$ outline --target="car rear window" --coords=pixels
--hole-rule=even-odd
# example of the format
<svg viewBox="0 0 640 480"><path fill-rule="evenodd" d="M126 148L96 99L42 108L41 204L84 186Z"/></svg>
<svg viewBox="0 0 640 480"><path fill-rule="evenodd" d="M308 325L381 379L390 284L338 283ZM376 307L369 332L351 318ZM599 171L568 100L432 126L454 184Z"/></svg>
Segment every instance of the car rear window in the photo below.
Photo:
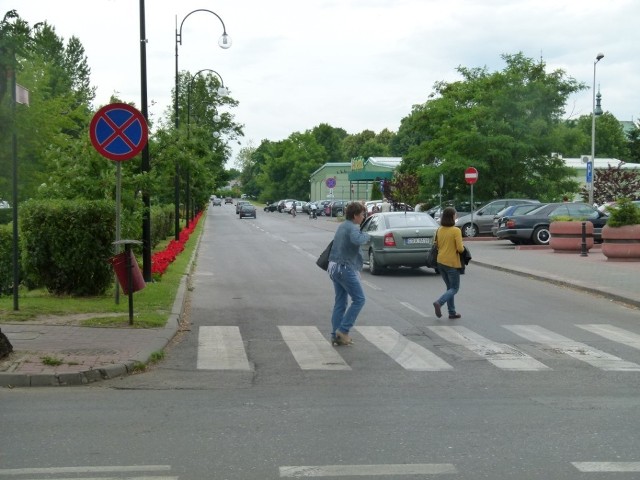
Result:
<svg viewBox="0 0 640 480"><path fill-rule="evenodd" d="M393 215L388 217L387 221L389 228L420 227L439 227L436 221L429 215L425 213L420 215L413 214Z"/></svg>

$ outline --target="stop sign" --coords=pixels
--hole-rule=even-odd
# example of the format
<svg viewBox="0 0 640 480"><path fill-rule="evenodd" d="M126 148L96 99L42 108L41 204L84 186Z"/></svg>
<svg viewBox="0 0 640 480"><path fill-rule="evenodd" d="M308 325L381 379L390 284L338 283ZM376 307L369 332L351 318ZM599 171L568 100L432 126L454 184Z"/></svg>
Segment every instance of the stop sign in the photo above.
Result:
<svg viewBox="0 0 640 480"><path fill-rule="evenodd" d="M467 184L473 184L477 182L478 178L478 173L477 169L473 167L470 167L465 170L465 180Z"/></svg>

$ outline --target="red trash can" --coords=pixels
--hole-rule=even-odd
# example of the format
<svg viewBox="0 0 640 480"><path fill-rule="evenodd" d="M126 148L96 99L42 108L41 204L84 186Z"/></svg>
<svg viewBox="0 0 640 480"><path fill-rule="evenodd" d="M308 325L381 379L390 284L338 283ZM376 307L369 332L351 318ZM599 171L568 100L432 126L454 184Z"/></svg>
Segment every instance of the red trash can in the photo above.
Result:
<svg viewBox="0 0 640 480"><path fill-rule="evenodd" d="M119 283L122 288L124 295L129 293L127 273L127 250L113 257L109 260L113 267L117 276ZM131 291L134 292L141 290L146 286L143 275L139 267L134 254L130 249L128 252L130 256L131 262L132 286Z"/></svg>

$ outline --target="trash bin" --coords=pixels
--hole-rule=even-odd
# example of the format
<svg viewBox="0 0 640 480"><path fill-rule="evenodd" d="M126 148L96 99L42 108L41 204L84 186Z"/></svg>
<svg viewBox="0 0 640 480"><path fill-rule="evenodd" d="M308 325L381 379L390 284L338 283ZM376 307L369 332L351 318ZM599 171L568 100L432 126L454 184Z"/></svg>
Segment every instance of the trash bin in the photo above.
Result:
<svg viewBox="0 0 640 480"><path fill-rule="evenodd" d="M131 271L132 285L131 292L135 292L143 289L146 284L141 271L136 260L135 256L131 250L128 249L123 252L116 255L109 260L113 267L117 276L119 284L122 288L124 295L129 293L127 273L127 255L128 253L131 260Z"/></svg>

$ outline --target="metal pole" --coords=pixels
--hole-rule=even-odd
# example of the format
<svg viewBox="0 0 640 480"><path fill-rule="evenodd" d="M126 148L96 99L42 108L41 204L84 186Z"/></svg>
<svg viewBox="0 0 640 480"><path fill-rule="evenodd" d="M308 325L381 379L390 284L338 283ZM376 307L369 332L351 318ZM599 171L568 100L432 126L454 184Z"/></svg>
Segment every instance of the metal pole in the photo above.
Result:
<svg viewBox="0 0 640 480"><path fill-rule="evenodd" d="M151 271L152 267L151 262L151 223L150 194L145 188L142 193L143 204L142 233L143 246L142 250L143 262L143 277L146 282L150 282L152 279ZM146 47L147 41L146 37L145 16L145 4L144 0L140 0L140 46L141 68L141 111L148 125L147 73L146 58ZM150 158L148 142L147 141L142 151L141 171L145 173L150 171Z"/></svg>
<svg viewBox="0 0 640 480"><path fill-rule="evenodd" d="M121 162L116 162L117 166L116 177L116 241L114 244L115 255L118 255L120 252L121 222L120 214L121 208ZM119 304L119 284L117 275L114 271L115 283L115 305Z"/></svg>
<svg viewBox="0 0 640 480"><path fill-rule="evenodd" d="M584 257L588 256L587 252L586 233L586 222L583 221L581 227L581 251L580 256Z"/></svg>
<svg viewBox="0 0 640 480"><path fill-rule="evenodd" d="M177 22L177 15L176 18L175 45L175 92L174 113L175 119L174 119L176 134L177 138L179 125L179 109L178 90L179 86L178 59L178 50L179 36ZM180 199L180 195L179 191L180 187L180 173L178 160L176 157L175 161L174 186L175 219L175 240L179 241L180 221L179 219L180 213L179 203Z"/></svg>
<svg viewBox="0 0 640 480"><path fill-rule="evenodd" d="M13 310L19 311L19 297L18 293L19 283L19 253L18 220L18 168L17 145L17 138L16 105L17 101L16 96L16 66L17 64L14 53L13 59L11 87L12 93L12 168L13 172L12 185L13 193L12 191L13 237Z"/></svg>
<svg viewBox="0 0 640 480"><path fill-rule="evenodd" d="M596 95L595 91L596 77L596 64L605 56L601 53L599 53L594 61L593 72L592 106L592 120L591 143L591 156L592 170L591 181L589 184L589 204L592 205L594 204L594 194L595 172L595 101Z"/></svg>

